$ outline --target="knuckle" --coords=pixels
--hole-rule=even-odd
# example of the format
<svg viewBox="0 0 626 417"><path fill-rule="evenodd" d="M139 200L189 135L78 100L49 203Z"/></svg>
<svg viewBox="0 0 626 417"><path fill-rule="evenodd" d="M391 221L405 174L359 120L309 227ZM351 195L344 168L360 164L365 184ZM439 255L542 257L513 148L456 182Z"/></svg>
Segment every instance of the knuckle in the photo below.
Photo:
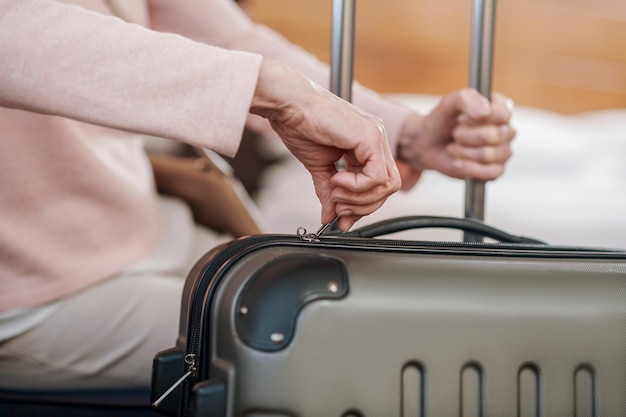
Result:
<svg viewBox="0 0 626 417"><path fill-rule="evenodd" d="M505 161L509 160L512 156L513 154L512 149L508 146L507 146L504 152L504 156L503 160Z"/></svg>
<svg viewBox="0 0 626 417"><path fill-rule="evenodd" d="M469 104L475 96L477 94L476 90L475 90L471 88L464 88L458 91L460 102L465 106Z"/></svg>
<svg viewBox="0 0 626 417"><path fill-rule="evenodd" d="M463 156L463 151L461 150L461 146L453 142L446 146L446 152L451 156L454 158L458 158Z"/></svg>
<svg viewBox="0 0 626 417"><path fill-rule="evenodd" d="M492 125L488 126L484 126L478 127L474 129L474 139L473 141L475 145L484 146L494 146L500 142L500 136L499 129Z"/></svg>
<svg viewBox="0 0 626 417"><path fill-rule="evenodd" d="M482 151L481 160L484 163L490 163L494 161L495 159L496 154L496 150L492 147L484 147Z"/></svg>
<svg viewBox="0 0 626 417"><path fill-rule="evenodd" d="M504 166L500 164L496 164L498 165L492 165L488 171L489 172L485 172L486 176L485 180L494 180L498 178L504 171Z"/></svg>
<svg viewBox="0 0 626 417"><path fill-rule="evenodd" d="M486 130L486 134L485 143L489 145L497 145L501 140L500 130L497 126L493 125L491 125Z"/></svg>
<svg viewBox="0 0 626 417"><path fill-rule="evenodd" d="M501 176L504 172L504 165L499 165L496 170L495 175L493 179L495 179Z"/></svg>
<svg viewBox="0 0 626 417"><path fill-rule="evenodd" d="M470 98L476 94L477 94L477 91L475 89L468 87L466 87L459 90L459 94L460 94L462 98L466 99Z"/></svg>

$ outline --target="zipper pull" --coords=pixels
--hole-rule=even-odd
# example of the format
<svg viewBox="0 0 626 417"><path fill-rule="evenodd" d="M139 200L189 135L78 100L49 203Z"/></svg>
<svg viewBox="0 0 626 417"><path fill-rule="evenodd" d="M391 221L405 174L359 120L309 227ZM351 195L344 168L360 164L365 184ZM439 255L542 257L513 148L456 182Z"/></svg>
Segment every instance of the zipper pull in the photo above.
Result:
<svg viewBox="0 0 626 417"><path fill-rule="evenodd" d="M195 354L187 354L184 358L184 360L187 365L187 372L180 378L158 398L152 405L154 407L158 407L161 402L166 398L180 385L189 377L195 375L197 371L195 358L196 358Z"/></svg>
<svg viewBox="0 0 626 417"><path fill-rule="evenodd" d="M331 225L335 223L339 220L340 216L336 216L330 223L324 224L314 233L308 233L304 227L299 227L296 233L299 238L304 241L311 242L319 242L319 238Z"/></svg>

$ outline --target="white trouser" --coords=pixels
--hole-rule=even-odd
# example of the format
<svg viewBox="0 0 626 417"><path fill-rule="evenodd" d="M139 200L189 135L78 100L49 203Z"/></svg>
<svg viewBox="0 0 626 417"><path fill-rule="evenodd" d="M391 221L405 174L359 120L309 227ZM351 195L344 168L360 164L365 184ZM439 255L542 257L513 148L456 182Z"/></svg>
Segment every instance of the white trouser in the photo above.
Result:
<svg viewBox="0 0 626 417"><path fill-rule="evenodd" d="M22 312L12 322L10 317L0 321L0 326L20 334L0 342L0 387L26 388L148 387L150 383L152 360L158 351L174 346L178 331L182 290L187 273L200 256L219 243L231 237L218 235L194 224L190 211L184 203L171 199L162 199L162 205L165 228L159 248L147 259L120 274L97 285L46 307Z"/></svg>

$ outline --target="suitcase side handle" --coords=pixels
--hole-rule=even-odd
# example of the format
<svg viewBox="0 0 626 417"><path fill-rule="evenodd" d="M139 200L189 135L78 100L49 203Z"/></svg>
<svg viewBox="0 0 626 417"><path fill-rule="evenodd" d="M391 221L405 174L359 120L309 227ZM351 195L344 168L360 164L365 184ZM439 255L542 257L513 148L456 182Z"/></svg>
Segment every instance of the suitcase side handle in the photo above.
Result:
<svg viewBox="0 0 626 417"><path fill-rule="evenodd" d="M407 216L382 221L353 230L342 234L342 236L372 238L404 231L423 228L442 228L455 229L474 233L505 243L518 243L541 244L545 246L546 242L531 238L513 235L496 228L487 225L480 221L473 219L436 216Z"/></svg>

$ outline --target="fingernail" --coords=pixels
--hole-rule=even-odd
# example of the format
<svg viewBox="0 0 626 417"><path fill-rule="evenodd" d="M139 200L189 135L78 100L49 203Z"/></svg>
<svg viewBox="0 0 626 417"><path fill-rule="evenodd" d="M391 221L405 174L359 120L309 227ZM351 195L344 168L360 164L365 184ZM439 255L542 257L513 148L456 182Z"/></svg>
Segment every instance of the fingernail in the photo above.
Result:
<svg viewBox="0 0 626 417"><path fill-rule="evenodd" d="M341 217L339 218L344 217L353 215L353 212L350 210L342 210L338 216Z"/></svg>
<svg viewBox="0 0 626 417"><path fill-rule="evenodd" d="M507 98L505 101L505 104L510 113L512 113L514 109L514 102L511 98Z"/></svg>

